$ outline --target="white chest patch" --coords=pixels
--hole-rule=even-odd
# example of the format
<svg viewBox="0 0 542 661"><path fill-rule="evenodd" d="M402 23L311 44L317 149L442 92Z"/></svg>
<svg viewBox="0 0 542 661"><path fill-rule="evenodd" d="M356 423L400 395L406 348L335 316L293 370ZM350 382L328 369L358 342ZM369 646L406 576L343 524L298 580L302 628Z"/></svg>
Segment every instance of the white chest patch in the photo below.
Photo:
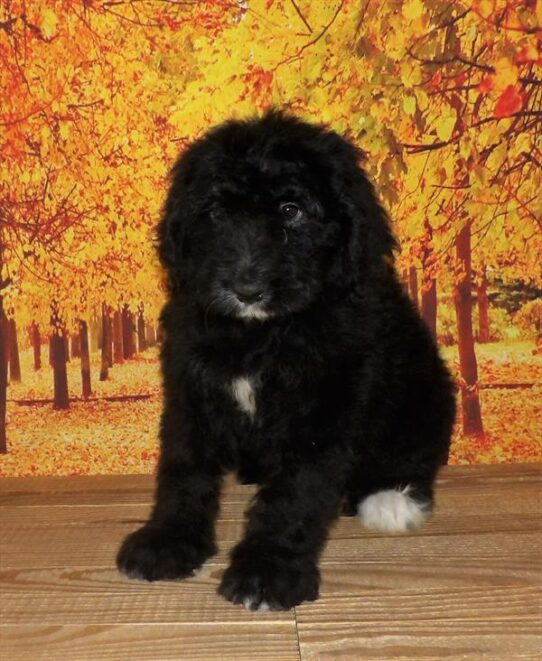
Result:
<svg viewBox="0 0 542 661"><path fill-rule="evenodd" d="M241 410L253 418L256 412L256 407L254 383L253 380L248 377L238 377L231 382L231 394L238 404Z"/></svg>

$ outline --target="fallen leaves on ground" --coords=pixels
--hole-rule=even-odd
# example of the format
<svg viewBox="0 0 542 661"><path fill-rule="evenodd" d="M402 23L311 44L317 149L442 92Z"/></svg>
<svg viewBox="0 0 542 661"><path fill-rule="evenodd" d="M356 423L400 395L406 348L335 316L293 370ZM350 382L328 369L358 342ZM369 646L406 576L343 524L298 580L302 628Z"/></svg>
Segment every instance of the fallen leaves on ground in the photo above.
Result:
<svg viewBox="0 0 542 661"><path fill-rule="evenodd" d="M93 397L100 397L150 394L159 396L160 390L160 375L158 361L158 348L151 348L122 363L109 368L107 381L99 381L101 358L100 353L96 351L91 354L91 382ZM53 373L47 362L47 352L42 349L42 368L36 372L33 368L33 356L31 350L21 351L22 382L10 384L8 388L8 400L45 399L51 399L53 395ZM81 397L82 389L82 383L80 359L72 357L67 364L67 370L69 393L70 397Z"/></svg>
<svg viewBox="0 0 542 661"><path fill-rule="evenodd" d="M21 475L150 473L154 470L158 455L158 426L161 407L160 380L156 350L149 350L143 354L111 369L109 381L99 382L96 377L99 370L99 353L92 354L93 388L97 401L72 401L68 411L55 411L50 404L23 406L13 402L18 399L46 399L52 396L52 372L47 365L38 372L32 371L30 350L21 354L23 383L10 385L8 391L8 454L0 456L0 475L9 476ZM485 434L482 438L465 437L461 432L461 407L458 401L459 418L455 429L450 459L450 464L522 462L542 461L542 356L531 354L535 344L527 342L476 345L481 384L517 384L534 383L533 387L509 388L482 388L480 395ZM67 368L71 396L80 394L79 359L73 359ZM443 352L454 374L458 374L457 347L448 347ZM108 402L103 396L150 395L147 399L136 401Z"/></svg>
<svg viewBox="0 0 542 661"><path fill-rule="evenodd" d="M9 453L0 458L0 475L46 475L146 473L153 471L158 457L157 437L161 402L158 396L146 400L131 402L74 402L68 411L56 411L49 405L11 407L9 422Z"/></svg>

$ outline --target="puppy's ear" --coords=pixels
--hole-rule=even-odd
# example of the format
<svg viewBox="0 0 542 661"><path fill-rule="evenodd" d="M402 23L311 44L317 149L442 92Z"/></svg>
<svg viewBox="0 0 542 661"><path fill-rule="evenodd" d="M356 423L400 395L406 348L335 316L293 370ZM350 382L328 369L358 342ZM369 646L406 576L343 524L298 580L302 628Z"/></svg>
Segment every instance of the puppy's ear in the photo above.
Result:
<svg viewBox="0 0 542 661"><path fill-rule="evenodd" d="M357 229L354 243L351 248L361 271L365 267L372 271L381 270L382 266L389 267L394 261L394 252L398 249L398 244L392 232L388 216L379 201L373 186L359 163L353 172L351 179L352 183L350 191L352 202L351 215Z"/></svg>
<svg viewBox="0 0 542 661"><path fill-rule="evenodd" d="M343 211L343 231L344 243L339 262L335 267L337 274L341 281L349 284L371 276L391 267L394 261L394 252L398 246L391 230L388 217L378 200L373 186L364 171L361 164L365 157L362 151L336 134L337 141L334 146L334 162L336 166L332 178L332 187Z"/></svg>
<svg viewBox="0 0 542 661"><path fill-rule="evenodd" d="M171 182L161 220L158 225L156 234L158 255L162 264L170 276L172 283L183 280L182 276L187 258L187 229L190 222L190 186L193 178L191 172L191 160L188 152L177 161L171 172L170 177Z"/></svg>

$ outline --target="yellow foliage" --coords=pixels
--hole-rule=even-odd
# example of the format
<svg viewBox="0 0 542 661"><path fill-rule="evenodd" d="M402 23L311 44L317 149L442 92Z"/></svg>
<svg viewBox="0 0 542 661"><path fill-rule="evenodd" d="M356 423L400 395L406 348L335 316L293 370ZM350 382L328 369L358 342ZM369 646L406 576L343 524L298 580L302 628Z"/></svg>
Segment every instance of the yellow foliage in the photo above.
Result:
<svg viewBox="0 0 542 661"><path fill-rule="evenodd" d="M5 309L13 307L20 323L35 321L47 332L53 300L66 324L90 317L107 304L143 302L151 315L157 314L163 290L152 238L164 199L168 171L180 151L212 123L262 112L271 105L285 107L312 121L324 121L351 136L367 154L366 168L391 214L402 245L399 269L431 265L431 275L438 279L438 291L448 294L454 282L454 239L466 212L473 227L473 269L487 266L503 277L542 284L540 219L540 46L536 31L541 25L542 2L525 4L496 0L469 0L464 6L443 0L367 3L252 0L248 3L94 2L18 0L0 3L1 103L0 203L2 211L0 281L9 283L0 293Z"/></svg>
<svg viewBox="0 0 542 661"><path fill-rule="evenodd" d="M407 0L403 4L402 9L402 13L405 18L410 20L419 18L423 15L424 11L424 3L420 0Z"/></svg>
<svg viewBox="0 0 542 661"><path fill-rule="evenodd" d="M448 115L439 120L436 126L436 132L439 139L445 142L449 140L453 133L453 131L457 121L456 115Z"/></svg>
<svg viewBox="0 0 542 661"><path fill-rule="evenodd" d="M58 20L56 13L51 9L46 7L42 10L40 24L42 33L46 38L50 38L55 35L57 26Z"/></svg>
<svg viewBox="0 0 542 661"><path fill-rule="evenodd" d="M519 71L517 66L507 57L503 57L498 60L495 65L496 73L493 79L494 90L502 92L508 87L517 83L519 76Z"/></svg>
<svg viewBox="0 0 542 661"><path fill-rule="evenodd" d="M416 109L416 97L414 96L405 96L403 100L403 108L406 113L410 115L413 115Z"/></svg>

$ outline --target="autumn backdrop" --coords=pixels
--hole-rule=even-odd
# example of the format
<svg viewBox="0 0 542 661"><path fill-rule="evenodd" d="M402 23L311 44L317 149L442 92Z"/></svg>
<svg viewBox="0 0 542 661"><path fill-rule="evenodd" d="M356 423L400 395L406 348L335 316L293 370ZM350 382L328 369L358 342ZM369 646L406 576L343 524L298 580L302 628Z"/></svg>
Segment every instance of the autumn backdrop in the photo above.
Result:
<svg viewBox="0 0 542 661"><path fill-rule="evenodd" d="M163 298L163 283L151 241L167 183L167 172L178 152L210 125L232 116L245 117L275 104L348 134L367 154L367 168L391 214L402 248L397 264L405 285L438 340L456 376L462 399L450 462L542 460L541 270L542 238L542 1L526 0L355 0L218 0L200 3L168 0L0 0L0 427L0 475L24 474L149 471L154 467L160 400L157 315Z"/></svg>

